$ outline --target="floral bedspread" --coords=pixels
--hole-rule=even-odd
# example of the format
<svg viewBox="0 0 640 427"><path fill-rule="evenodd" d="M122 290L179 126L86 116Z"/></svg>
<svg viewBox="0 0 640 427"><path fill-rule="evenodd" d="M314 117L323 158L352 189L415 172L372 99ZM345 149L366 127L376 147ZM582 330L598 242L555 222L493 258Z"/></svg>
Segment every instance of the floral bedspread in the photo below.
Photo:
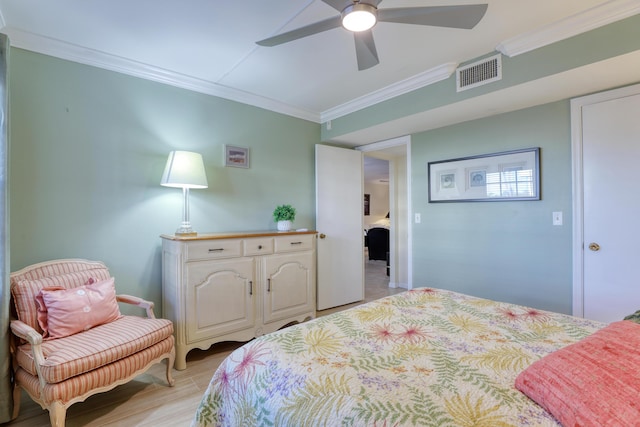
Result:
<svg viewBox="0 0 640 427"><path fill-rule="evenodd" d="M509 426L558 426L557 422L546 412L513 387L516 376L532 362L557 349L577 341L603 327L601 323L515 305L487 300L449 291L425 288L409 291L281 330L261 337L241 347L228 356L215 372L193 419L193 426L446 426L504 427Z"/></svg>

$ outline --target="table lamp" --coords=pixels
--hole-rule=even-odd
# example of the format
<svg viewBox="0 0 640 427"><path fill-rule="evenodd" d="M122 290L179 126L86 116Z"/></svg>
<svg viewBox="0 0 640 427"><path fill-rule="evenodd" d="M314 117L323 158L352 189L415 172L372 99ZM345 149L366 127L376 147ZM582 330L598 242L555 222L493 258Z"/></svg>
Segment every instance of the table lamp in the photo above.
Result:
<svg viewBox="0 0 640 427"><path fill-rule="evenodd" d="M189 190L192 188L200 189L208 187L208 184L201 154L193 152L183 151L172 151L169 155L161 181L162 186L182 188L184 201L183 208L183 220L181 225L174 234L181 236L194 236L198 234L192 228L189 218Z"/></svg>

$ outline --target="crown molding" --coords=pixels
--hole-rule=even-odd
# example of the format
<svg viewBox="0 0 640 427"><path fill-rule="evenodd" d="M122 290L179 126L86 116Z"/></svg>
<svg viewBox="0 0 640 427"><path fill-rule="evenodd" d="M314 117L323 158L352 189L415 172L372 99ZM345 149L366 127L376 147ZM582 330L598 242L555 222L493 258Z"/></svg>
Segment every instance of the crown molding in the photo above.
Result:
<svg viewBox="0 0 640 427"><path fill-rule="evenodd" d="M506 40L500 43L495 49L509 57L513 57L579 34L604 26L640 13L640 0L613 0L556 22Z"/></svg>
<svg viewBox="0 0 640 427"><path fill-rule="evenodd" d="M10 27L6 27L0 10L0 24L1 32L7 35L12 46L55 57L181 88L246 104L271 111L317 123L324 123L387 100L449 78L459 64L447 63L347 102L322 112L310 111L213 82L164 69L133 60ZM508 57L515 56L640 13L640 0L613 0L557 22L503 41L495 49Z"/></svg>
<svg viewBox="0 0 640 427"><path fill-rule="evenodd" d="M458 65L457 63L447 63L380 89L358 98L325 111L320 114L322 123L332 120L384 101L429 85L448 78L454 73Z"/></svg>
<svg viewBox="0 0 640 427"><path fill-rule="evenodd" d="M234 101L314 122L320 123L320 114L297 108L268 98L262 97L215 83L129 59L32 33L9 27L5 27L0 31L8 36L12 46L42 54L104 69L185 89Z"/></svg>

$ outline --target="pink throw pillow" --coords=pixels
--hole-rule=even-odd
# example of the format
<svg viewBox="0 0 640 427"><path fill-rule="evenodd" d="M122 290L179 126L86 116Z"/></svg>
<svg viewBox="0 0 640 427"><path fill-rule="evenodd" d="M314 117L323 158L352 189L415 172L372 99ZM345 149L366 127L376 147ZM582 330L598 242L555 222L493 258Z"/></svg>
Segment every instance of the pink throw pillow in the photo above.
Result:
<svg viewBox="0 0 640 427"><path fill-rule="evenodd" d="M47 309L43 300L42 294L42 290L53 291L63 290L68 289L63 287L46 287L41 289L35 297L37 309L37 320L39 324L43 331L42 335L44 338L48 337Z"/></svg>
<svg viewBox="0 0 640 427"><path fill-rule="evenodd" d="M59 289L43 288L35 299L38 305L38 320L44 332L44 336L50 339L65 337L117 319L121 316L117 302L113 277L105 280L69 289Z"/></svg>
<svg viewBox="0 0 640 427"><path fill-rule="evenodd" d="M550 413L564 426L598 427L603 426L640 426L640 402L638 398L640 391L640 325L629 321L618 321L575 343L550 354L535 362L517 376L514 386Z"/></svg>

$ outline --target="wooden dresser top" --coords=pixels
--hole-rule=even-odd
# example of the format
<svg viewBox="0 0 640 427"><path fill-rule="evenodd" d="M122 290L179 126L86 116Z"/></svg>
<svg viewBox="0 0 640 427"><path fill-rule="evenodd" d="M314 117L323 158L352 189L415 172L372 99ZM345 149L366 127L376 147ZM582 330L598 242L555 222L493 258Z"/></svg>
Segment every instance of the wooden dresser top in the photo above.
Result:
<svg viewBox="0 0 640 427"><path fill-rule="evenodd" d="M300 235L309 234L317 234L317 231L313 230L301 231L283 231L269 230L267 231L246 231L218 233L199 233L194 236L180 236L164 234L160 235L161 238L169 240L180 241L214 240L219 239L246 238L260 237L277 236Z"/></svg>

